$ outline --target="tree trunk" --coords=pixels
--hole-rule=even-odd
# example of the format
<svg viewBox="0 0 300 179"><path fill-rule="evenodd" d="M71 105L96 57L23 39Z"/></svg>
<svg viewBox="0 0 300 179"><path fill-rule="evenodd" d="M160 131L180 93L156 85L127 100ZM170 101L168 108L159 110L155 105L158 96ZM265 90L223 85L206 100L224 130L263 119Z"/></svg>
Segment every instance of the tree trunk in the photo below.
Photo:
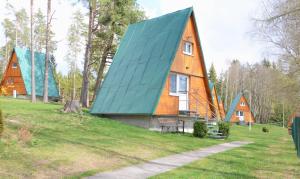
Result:
<svg viewBox="0 0 300 179"><path fill-rule="evenodd" d="M50 28L50 24L51 16L50 18L51 8L51 0L48 0L47 17L46 38L46 50L45 65L44 82L44 87L43 102L46 103L48 102L48 76L49 60L49 41L50 39L49 34Z"/></svg>
<svg viewBox="0 0 300 179"><path fill-rule="evenodd" d="M112 34L103 52L100 65L98 71L97 79L96 82L94 90L93 98L93 102L95 99L101 84L102 79L104 75L103 75L106 62L107 58L108 55L111 50L113 42L114 36L114 34Z"/></svg>
<svg viewBox="0 0 300 179"><path fill-rule="evenodd" d="M33 0L31 0L30 13L32 14L30 15L31 21L31 38L30 36L31 40L31 99L32 103L35 103L36 102L36 98L35 81L35 61L33 43L34 43L33 40Z"/></svg>
<svg viewBox="0 0 300 179"><path fill-rule="evenodd" d="M82 104L82 107L89 107L89 99L88 95L89 85L89 80L90 66L89 66L91 54L92 38L92 31L94 24L94 18L95 14L94 9L95 1L91 1L89 5L89 19L88 34L88 38L86 47L84 64L83 77L81 95L80 100Z"/></svg>
<svg viewBox="0 0 300 179"><path fill-rule="evenodd" d="M74 100L76 96L76 84L75 79L76 81L76 75L74 70L73 73L73 85L72 89L73 87L72 95L71 99Z"/></svg>

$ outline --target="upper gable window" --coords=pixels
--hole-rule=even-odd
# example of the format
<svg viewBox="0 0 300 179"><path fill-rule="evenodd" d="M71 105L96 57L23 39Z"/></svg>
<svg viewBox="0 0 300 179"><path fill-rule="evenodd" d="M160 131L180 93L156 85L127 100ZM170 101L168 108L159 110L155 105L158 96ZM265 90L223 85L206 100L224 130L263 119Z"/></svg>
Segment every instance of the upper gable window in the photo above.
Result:
<svg viewBox="0 0 300 179"><path fill-rule="evenodd" d="M241 102L240 105L241 106L245 106L245 102Z"/></svg>
<svg viewBox="0 0 300 179"><path fill-rule="evenodd" d="M184 44L183 49L183 53L187 55L192 55L193 51L193 44L191 42L185 41Z"/></svg>
<svg viewBox="0 0 300 179"><path fill-rule="evenodd" d="M16 69L18 65L17 63L13 63L12 66L12 68Z"/></svg>

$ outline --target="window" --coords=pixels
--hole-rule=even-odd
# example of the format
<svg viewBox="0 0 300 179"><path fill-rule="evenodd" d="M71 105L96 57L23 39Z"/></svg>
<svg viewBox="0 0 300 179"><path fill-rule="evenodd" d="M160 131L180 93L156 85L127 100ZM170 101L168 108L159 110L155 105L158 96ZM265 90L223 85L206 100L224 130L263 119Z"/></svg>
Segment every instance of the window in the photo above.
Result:
<svg viewBox="0 0 300 179"><path fill-rule="evenodd" d="M241 102L240 105L241 106L245 106L245 102Z"/></svg>
<svg viewBox="0 0 300 179"><path fill-rule="evenodd" d="M177 91L177 75L175 74L170 74L170 93L174 93L174 95Z"/></svg>
<svg viewBox="0 0 300 179"><path fill-rule="evenodd" d="M175 73L171 73L170 76L170 87L169 91L170 95L176 95L176 96L180 94L186 94L188 90L188 76L176 74Z"/></svg>
<svg viewBox="0 0 300 179"><path fill-rule="evenodd" d="M240 111L240 116L244 116L244 112L242 111Z"/></svg>
<svg viewBox="0 0 300 179"><path fill-rule="evenodd" d="M182 75L178 75L179 79L179 93L187 93L187 77Z"/></svg>
<svg viewBox="0 0 300 179"><path fill-rule="evenodd" d="M193 44L190 42L184 42L183 51L184 54L188 55L192 55L193 48Z"/></svg>
<svg viewBox="0 0 300 179"><path fill-rule="evenodd" d="M12 66L12 68L16 69L18 65L16 64L18 63L13 63Z"/></svg>
<svg viewBox="0 0 300 179"><path fill-rule="evenodd" d="M236 115L237 117L244 116L244 112L242 111L236 111Z"/></svg>

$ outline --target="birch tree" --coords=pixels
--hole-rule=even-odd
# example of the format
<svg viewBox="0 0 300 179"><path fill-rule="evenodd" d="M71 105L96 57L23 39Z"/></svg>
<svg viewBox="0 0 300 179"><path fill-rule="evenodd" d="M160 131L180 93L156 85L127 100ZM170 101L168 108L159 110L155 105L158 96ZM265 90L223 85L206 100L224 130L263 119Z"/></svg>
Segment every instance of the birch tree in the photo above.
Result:
<svg viewBox="0 0 300 179"><path fill-rule="evenodd" d="M35 51L33 47L34 47L34 43L33 38L34 40L33 29L33 21L34 23L33 14L33 0L31 0L30 7L30 18L31 20L30 25L31 23L30 28L30 35L31 43L30 41L31 45L31 99L32 103L34 103L36 102L36 98L35 81L35 62L34 51Z"/></svg>
<svg viewBox="0 0 300 179"><path fill-rule="evenodd" d="M44 81L44 87L43 98L43 102L46 103L48 102L48 82L49 64L49 50L50 32L50 28L52 16L51 15L51 0L48 0L47 9L47 16L46 33L46 51L45 64Z"/></svg>

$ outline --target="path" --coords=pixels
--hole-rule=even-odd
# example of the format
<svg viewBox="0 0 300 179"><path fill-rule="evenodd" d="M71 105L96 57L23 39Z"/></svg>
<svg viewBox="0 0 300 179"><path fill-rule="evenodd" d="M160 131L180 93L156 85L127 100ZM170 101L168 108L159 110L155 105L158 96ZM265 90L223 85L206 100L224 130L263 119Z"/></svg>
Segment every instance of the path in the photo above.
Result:
<svg viewBox="0 0 300 179"><path fill-rule="evenodd" d="M113 171L100 173L94 176L88 177L90 179L142 179L157 175L185 165L197 160L199 160L208 156L242 146L252 142L248 142L234 141L236 142L225 143L193 151L186 152L165 157L157 159L144 163L132 166L126 167Z"/></svg>

